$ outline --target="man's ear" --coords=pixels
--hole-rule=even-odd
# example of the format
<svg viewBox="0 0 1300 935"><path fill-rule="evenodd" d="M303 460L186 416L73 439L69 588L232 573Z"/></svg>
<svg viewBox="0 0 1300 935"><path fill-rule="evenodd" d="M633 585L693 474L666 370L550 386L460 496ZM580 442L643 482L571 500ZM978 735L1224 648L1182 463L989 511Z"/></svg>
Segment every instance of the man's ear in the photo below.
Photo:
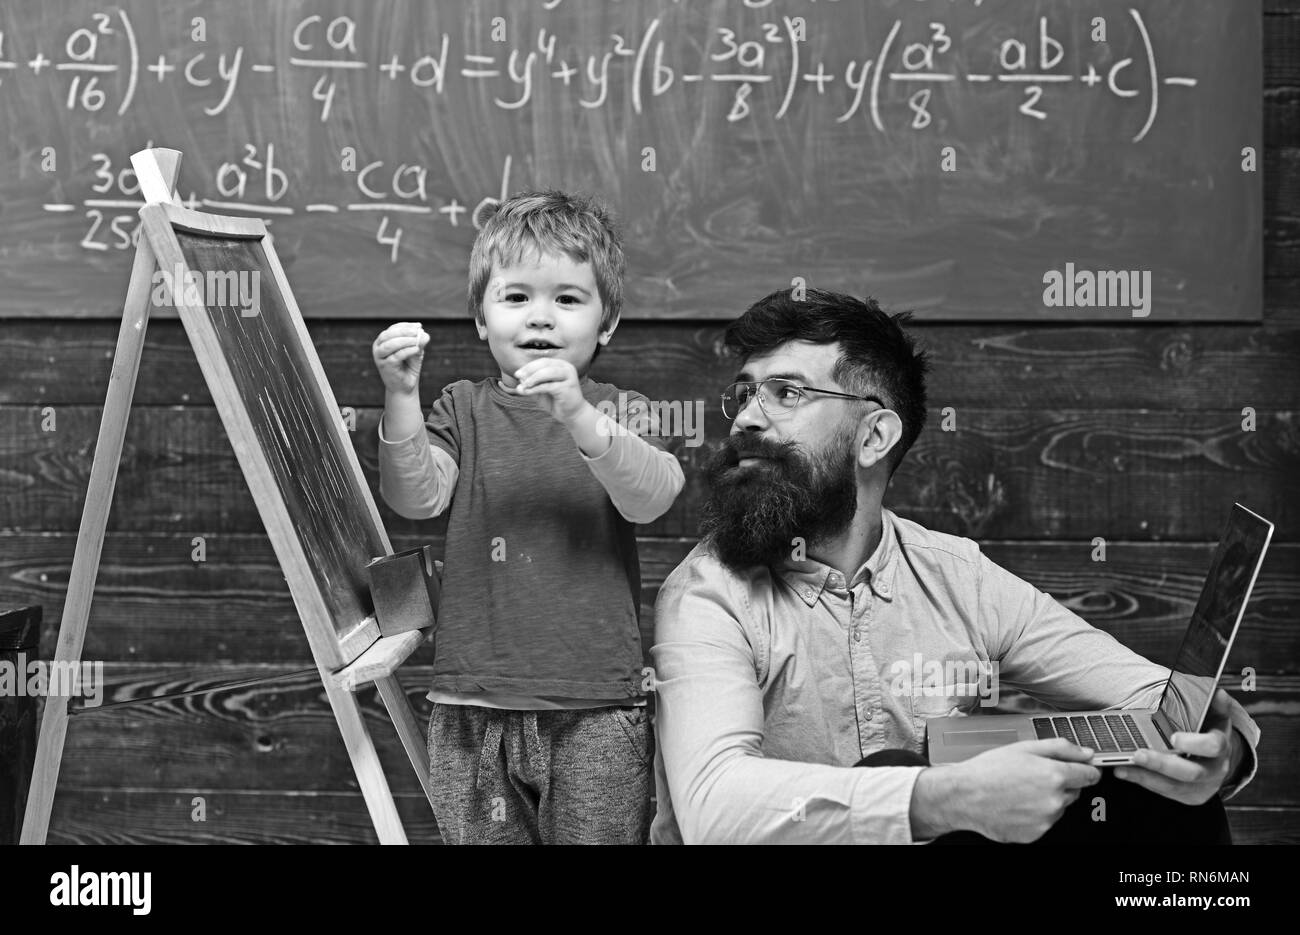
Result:
<svg viewBox="0 0 1300 935"><path fill-rule="evenodd" d="M900 442L903 428L900 417L892 410L874 410L862 419L863 428L859 431L858 464L865 468L869 468L886 461L891 450Z"/></svg>

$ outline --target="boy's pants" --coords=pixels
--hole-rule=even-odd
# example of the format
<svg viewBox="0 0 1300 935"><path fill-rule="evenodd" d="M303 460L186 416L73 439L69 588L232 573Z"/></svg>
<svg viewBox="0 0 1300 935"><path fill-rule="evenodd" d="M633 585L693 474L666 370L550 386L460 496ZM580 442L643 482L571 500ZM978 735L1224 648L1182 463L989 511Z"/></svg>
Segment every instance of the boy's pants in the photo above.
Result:
<svg viewBox="0 0 1300 935"><path fill-rule="evenodd" d="M653 739L645 707L611 707L571 710L515 711L464 705L434 704L429 724L428 744L436 820L445 843L512 844L646 844L651 817Z"/></svg>

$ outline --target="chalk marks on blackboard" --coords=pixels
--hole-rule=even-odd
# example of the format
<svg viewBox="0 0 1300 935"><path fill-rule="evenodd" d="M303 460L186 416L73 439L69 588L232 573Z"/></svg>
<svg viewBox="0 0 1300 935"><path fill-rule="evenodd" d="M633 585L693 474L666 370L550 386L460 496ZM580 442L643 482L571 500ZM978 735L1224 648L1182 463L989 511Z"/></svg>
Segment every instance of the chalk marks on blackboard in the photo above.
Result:
<svg viewBox="0 0 1300 935"><path fill-rule="evenodd" d="M98 86L98 74L115 74L124 67L120 64L94 61L98 54L101 37L118 37L111 14L99 12L90 14L93 25L78 27L70 32L64 44L65 61L55 62L38 50L34 58L24 63L38 77L45 67L52 67L55 72L69 73L70 79L66 94L66 106L68 110L79 109L89 112L101 111L108 99L107 92ZM118 8L116 12L124 47L126 83L117 111L118 115L124 114L133 102L139 76L139 48L131 21L124 10ZM20 63L1 59L0 69L16 70ZM3 43L0 41L0 59L3 53Z"/></svg>
<svg viewBox="0 0 1300 935"><path fill-rule="evenodd" d="M1236 170L1243 147L1260 147L1259 0L1080 0L1071 4L1007 0L895 0L861 3L796 0L575 0L549 8L540 0L498 0L472 5L350 0L325 8L193 1L180 16L154 17L146 0L118 0L137 33L139 80L128 114L117 118L131 60L121 17L95 20L99 0L47 0L39 14L1 17L0 119L10 126L10 164L27 169L57 143L60 165L22 173L6 203L11 222L0 237L4 313L27 317L53 297L78 316L107 314L93 286L135 238L133 179L120 179L127 141L160 137L204 155L183 176L177 197L193 208L261 218L285 244L312 317L458 315L476 206L498 195L498 184L599 191L625 223L637 260L630 284L637 316L717 316L759 268L830 280L934 317L1042 317L1041 272L1074 257L1100 269L1151 268L1159 308L1205 317L1241 304L1241 273L1255 267L1262 187ZM101 27L91 63L116 70L61 72L70 31ZM97 78L96 113L64 95L73 74ZM24 252L36 244L52 246L37 270ZM189 19L207 18L206 41L189 36Z"/></svg>
<svg viewBox="0 0 1300 935"><path fill-rule="evenodd" d="M371 160L350 174L359 197L372 200L341 203L312 202L302 206L303 213L376 212L433 216L455 228L467 220L477 226L481 210L509 196L512 156L504 157L499 195L480 198L473 208L459 200L456 194L433 193L439 203L430 205L429 169L421 164L400 163L388 173L386 160ZM111 156L97 151L90 158L96 164L91 193L124 195L120 198L87 198L79 202L47 202L41 206L47 213L67 213L84 210L87 224L79 244L84 249L98 251L135 249L141 224L135 212L146 203L140 198L129 198L141 192L131 166L115 171ZM276 203L291 194L286 171L277 165L275 144L267 143L264 150L244 143L246 154L241 162L224 162L215 170L213 184L222 198L199 197L192 189L181 203L192 211L202 207L266 217L291 217L300 211L292 205ZM389 248L390 263L398 263L403 229L386 217L380 219L374 242ZM243 199L249 193L266 197L263 202ZM252 193L250 180L260 189Z"/></svg>
<svg viewBox="0 0 1300 935"><path fill-rule="evenodd" d="M317 389L301 342L296 338L284 298L278 290L261 246L254 241L230 242L178 230L177 237L190 268L197 271L253 269L260 272L262 314L247 318L236 308L205 303L206 310L255 433L339 635L344 636L374 612L365 566L371 558L388 552L368 515L364 498L338 439L324 429L328 420L339 420L339 413L327 405Z"/></svg>
<svg viewBox="0 0 1300 935"><path fill-rule="evenodd" d="M328 122L346 73L380 74L380 86L401 82L411 94L472 95L475 82L490 85L492 105L504 111L528 107L543 84L589 109L612 105L611 87L625 91L633 113L641 116L649 98L689 93L688 87L705 81L729 93L728 123L749 119L759 104L758 87L776 87L769 113L782 120L801 89L818 104L837 100L834 122L845 122L866 111L876 131L887 132L882 106L895 86L906 95L906 126L918 131L931 126L932 87L907 90L913 84L949 83L977 88L1011 82L1025 85L1017 112L1036 120L1048 119L1047 87L1069 85L1145 104L1145 119L1131 142L1141 142L1158 117L1161 87L1195 88L1196 76L1161 75L1149 28L1137 8L1127 10L1142 53L1112 62L1068 61L1066 49L1089 44L1070 41L1075 29L1087 31L1089 25L1042 16L987 48L960 46L943 21L931 21L921 37L900 35L905 21L894 18L878 45L868 33L860 37L864 58L828 61L829 37L818 35L818 15L810 5L806 16L783 15L768 22L714 26L704 45L680 43L671 17L652 17L637 34L613 32L599 48L557 47L557 35L544 26L524 31L518 43L495 42L488 36L456 37L478 47L452 50L452 34L445 32L406 54L394 49L383 62L361 59L357 38L365 25L346 13L327 20L317 13L301 18L277 44L290 51L270 53L274 61L256 61L243 44L221 50L219 38L190 54L161 51L142 68L159 84L177 81L196 89L216 88L221 96L201 110L211 118L229 108L242 80L268 83L247 88L253 96L278 91L277 71L290 68L315 79L308 94L320 122ZM99 112L121 91L116 113L123 114L134 101L143 58L128 16L119 8L115 15L90 13L93 25L73 28L63 43L63 60L52 60L40 48L29 61L0 60L0 67L25 80L64 75L70 80L62 100L69 111Z"/></svg>
<svg viewBox="0 0 1300 935"><path fill-rule="evenodd" d="M522 41L497 55L457 48L460 68L454 68L449 33L433 40L437 53L393 54L382 64L361 59L358 42L365 25L350 15L300 17L289 31L287 62L255 62L242 45L222 50L216 19L211 40L183 61L170 62L166 50L144 68L157 84L178 80L194 88L216 87L220 100L201 109L210 118L227 110L242 76L273 76L279 67L322 71L309 93L326 122L339 87L333 75L364 70L382 75L380 85L405 79L414 93L455 94L446 77L452 72L467 97L470 83L489 82L515 90L490 99L500 109L525 107L542 80L588 109L607 103L612 69L625 69L619 81L634 114L641 114L647 101L705 81L729 88L728 124L753 117L763 99L757 89L772 83L781 92L771 117L783 120L800 90L818 103L835 99L834 123L866 117L877 132L888 132L884 107L894 86L905 90L905 127L922 133L935 124L935 87L1017 87L1017 113L1038 122L1049 119L1052 87L1146 102L1145 117L1130 140L1140 144L1158 118L1161 85L1192 92L1199 79L1185 75L1161 76L1148 27L1138 9L1128 8L1128 24L1142 40L1129 54L1110 62L1072 61L1066 50L1107 44L1069 39L1077 31L1088 31L1089 23L1041 16L967 49L944 21L921 23L893 19L878 47L863 34L861 56L842 65L810 50L830 48L819 35L817 11L809 6L806 17L784 15L758 24L714 26L695 62L682 61L694 47L676 42L673 17L653 17L638 36L612 32L602 48L575 50L573 62L548 26L516 31ZM352 175L358 199L348 202L314 200L299 209L288 203L289 176L272 140L242 143L243 154L221 164L212 180L213 195L201 197L192 190L183 204L271 218L307 213L373 212L428 216L454 227L474 218L486 199L470 209L475 193L430 192L429 168L418 163L371 160ZM97 84L99 75L126 83L118 113L131 106L142 58L129 16L120 8L115 15L95 13L65 36L62 61L51 61L39 48L29 61L0 61L0 65L26 78L68 76L66 108L94 112L108 105L110 88ZM82 200L85 222L79 246L92 251L131 250L139 237L131 169L114 172L109 155L94 152L93 194L123 197ZM403 231L398 220L384 216L375 226L374 241L387 250L390 265L399 262ZM52 200L41 205L49 213L77 212L77 203ZM479 46L504 45L480 35Z"/></svg>

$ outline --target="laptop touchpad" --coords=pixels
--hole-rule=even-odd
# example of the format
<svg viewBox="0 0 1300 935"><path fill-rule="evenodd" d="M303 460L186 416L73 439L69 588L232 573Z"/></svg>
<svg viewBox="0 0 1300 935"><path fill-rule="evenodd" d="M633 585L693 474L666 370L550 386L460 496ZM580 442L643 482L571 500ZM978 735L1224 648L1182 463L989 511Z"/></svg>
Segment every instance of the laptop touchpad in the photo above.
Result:
<svg viewBox="0 0 1300 935"><path fill-rule="evenodd" d="M1018 732L1013 730L970 730L966 731L944 732L944 743L948 745L998 745L1016 742L1019 736Z"/></svg>

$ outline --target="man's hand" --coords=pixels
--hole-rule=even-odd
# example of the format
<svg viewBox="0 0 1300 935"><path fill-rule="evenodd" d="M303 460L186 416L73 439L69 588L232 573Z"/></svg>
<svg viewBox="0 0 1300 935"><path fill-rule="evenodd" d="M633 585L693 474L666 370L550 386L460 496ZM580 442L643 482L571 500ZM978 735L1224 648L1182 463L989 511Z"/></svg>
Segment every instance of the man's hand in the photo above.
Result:
<svg viewBox="0 0 1300 935"><path fill-rule="evenodd" d="M1044 835L1080 795L1080 790L1101 781L1100 770L1088 764L1093 752L1059 738L1047 740L1024 741L1002 746L956 764L926 769L917 780L912 803L913 836L924 839L955 830L973 830L992 840L1007 843L1028 843Z"/></svg>
<svg viewBox="0 0 1300 935"><path fill-rule="evenodd" d="M1203 733L1175 732L1170 739L1176 751L1191 755L1190 759L1171 753L1140 749L1134 756L1135 765L1115 768L1116 778L1132 782L1167 798L1189 805L1200 805L1215 795L1240 762L1239 742L1229 721L1230 699L1225 690L1218 689L1213 697Z"/></svg>
<svg viewBox="0 0 1300 935"><path fill-rule="evenodd" d="M518 369L514 375L519 384L513 390L519 395L537 395L551 416L566 426L572 424L590 405L582 395L577 371L570 362L556 358L540 358L531 361Z"/></svg>

